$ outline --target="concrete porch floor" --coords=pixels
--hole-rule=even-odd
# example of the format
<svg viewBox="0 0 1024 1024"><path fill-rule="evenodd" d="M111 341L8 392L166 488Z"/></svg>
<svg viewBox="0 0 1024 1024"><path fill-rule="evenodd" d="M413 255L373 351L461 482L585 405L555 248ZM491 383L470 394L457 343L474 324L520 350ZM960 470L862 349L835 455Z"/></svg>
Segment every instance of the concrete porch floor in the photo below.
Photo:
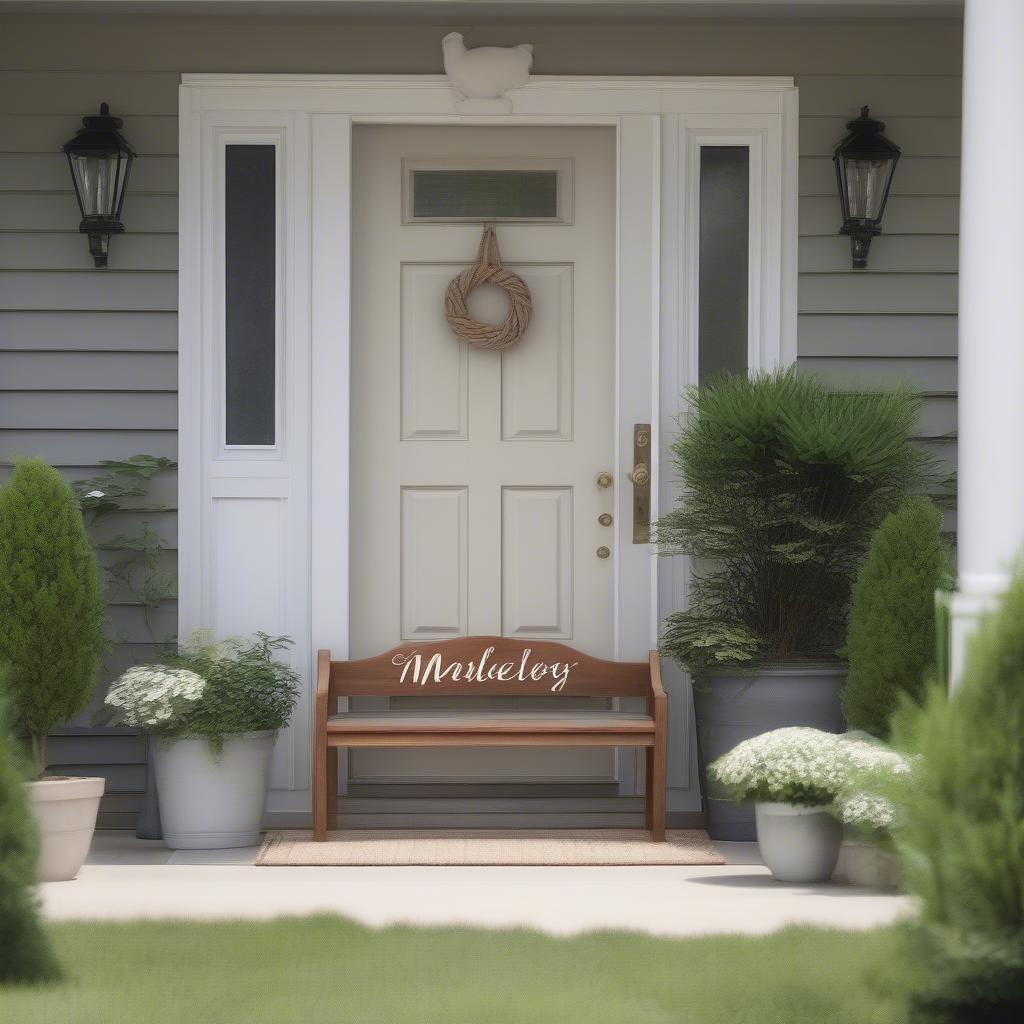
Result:
<svg viewBox="0 0 1024 1024"><path fill-rule="evenodd" d="M726 866L590 867L255 867L256 848L216 851L170 851L159 842L138 841L130 831L98 831L89 858L76 880L41 885L41 900L49 920L169 918L204 919L257 919L336 912L370 926L463 924L487 927L528 927L559 935L601 929L620 929L675 936L727 933L763 934L793 923L852 929L886 925L913 911L908 897L845 885L791 886L775 882L758 860L756 844L717 843L727 862Z"/></svg>

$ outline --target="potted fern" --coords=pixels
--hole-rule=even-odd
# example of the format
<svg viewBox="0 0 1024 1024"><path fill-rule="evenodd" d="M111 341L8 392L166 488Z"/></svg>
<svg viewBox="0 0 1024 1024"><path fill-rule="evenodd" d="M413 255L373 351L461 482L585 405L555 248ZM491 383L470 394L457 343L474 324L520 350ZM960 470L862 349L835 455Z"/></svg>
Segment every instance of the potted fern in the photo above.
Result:
<svg viewBox="0 0 1024 1024"><path fill-rule="evenodd" d="M838 733L844 726L839 699L847 668L837 654L844 642L852 582L874 529L925 473L927 457L911 440L920 400L907 389L870 393L832 390L816 379L790 369L747 376L724 375L689 391L689 415L673 445L676 469L683 485L679 504L657 523L656 536L662 552L693 557L689 607L668 617L663 631L662 652L692 673L701 761L705 766L745 739L778 727L805 726ZM755 835L753 810L735 805L721 788L705 786L709 831L714 838L752 841Z"/></svg>
<svg viewBox="0 0 1024 1024"><path fill-rule="evenodd" d="M288 724L298 693L298 674L275 655L293 644L289 638L257 633L253 639L232 638L215 644L208 631L198 631L160 664L130 667L111 687L105 701L113 719L149 734L153 743L164 843L174 850L243 847L257 842L267 797L272 752L277 731Z"/></svg>
<svg viewBox="0 0 1024 1024"><path fill-rule="evenodd" d="M39 823L41 839L39 874L43 881L74 879L89 849L105 780L99 777L75 778L48 776L48 733L85 709L95 687L103 641L102 631L104 612L95 558L73 490L57 471L39 459L20 460L0 492L0 658L17 730L30 738L36 779L28 784L31 807Z"/></svg>

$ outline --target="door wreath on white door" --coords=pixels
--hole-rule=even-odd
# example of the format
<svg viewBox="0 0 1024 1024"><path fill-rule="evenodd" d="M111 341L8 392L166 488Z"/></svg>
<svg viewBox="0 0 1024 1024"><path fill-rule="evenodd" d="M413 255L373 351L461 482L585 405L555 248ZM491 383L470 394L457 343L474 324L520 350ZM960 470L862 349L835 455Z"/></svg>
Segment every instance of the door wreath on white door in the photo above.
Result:
<svg viewBox="0 0 1024 1024"><path fill-rule="evenodd" d="M502 266L494 226L486 223L478 250L476 263L451 281L445 294L445 309L447 321L458 339L479 348L503 350L515 344L529 327L532 310L532 299L528 286L520 277ZM509 310L503 324L495 325L479 322L469 315L467 301L469 293L475 288L485 284L494 285L504 290L509 297Z"/></svg>

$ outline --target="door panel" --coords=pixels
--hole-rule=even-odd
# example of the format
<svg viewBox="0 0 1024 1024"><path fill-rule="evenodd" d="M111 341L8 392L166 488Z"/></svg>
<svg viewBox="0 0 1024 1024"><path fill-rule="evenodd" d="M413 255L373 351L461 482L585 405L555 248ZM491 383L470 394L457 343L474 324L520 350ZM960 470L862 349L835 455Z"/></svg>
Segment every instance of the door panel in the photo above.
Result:
<svg viewBox="0 0 1024 1024"><path fill-rule="evenodd" d="M613 533L597 516L614 511L612 491L596 487L596 474L613 468L615 134L608 128L360 126L353 131L352 535L351 654L355 658L379 653L401 640L474 634L561 639L597 656L612 657L613 560L597 558L598 546L611 546ZM455 338L444 317L443 300L449 281L471 263L483 223L403 221L403 165L451 159L453 166L471 166L475 157L484 166L545 161L571 171L571 214L553 223L496 223L503 262L525 280L533 296L532 324L516 345L502 352L475 349ZM615 753L605 750L388 750L353 751L349 773L362 780L612 780ZM498 288L480 288L468 299L472 316L492 322L503 319L508 299Z"/></svg>

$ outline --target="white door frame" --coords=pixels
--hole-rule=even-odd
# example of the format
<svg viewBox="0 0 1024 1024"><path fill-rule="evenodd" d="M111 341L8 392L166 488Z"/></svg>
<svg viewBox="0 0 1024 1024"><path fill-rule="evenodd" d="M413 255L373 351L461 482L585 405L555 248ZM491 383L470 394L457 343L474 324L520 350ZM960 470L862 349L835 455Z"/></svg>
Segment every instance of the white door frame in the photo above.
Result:
<svg viewBox="0 0 1024 1024"><path fill-rule="evenodd" d="M617 132L615 483L615 657L636 659L657 642L658 623L669 603L685 600L683 574L660 569L648 546L631 543L632 424L650 421L657 451L664 453L663 434L680 410L678 395L696 376L696 149L701 144L748 142L751 146L750 357L755 368L795 359L796 297L797 93L791 78L590 78L538 76L512 95L512 114L459 115L444 76L186 75L180 89L179 458L179 633L208 625L220 633L261 629L295 636L294 662L306 681L300 706L275 755L270 812L301 814L309 809L310 692L314 651L325 646L341 659L348 651L350 265L351 261L351 132L354 124L608 125ZM278 147L278 437L271 448L227 448L222 438L223 145L259 141ZM659 480L657 459L652 482L652 517L672 494L671 480ZM685 750L670 763L670 787L687 787L689 760ZM688 692L679 692L675 729L688 730ZM632 782L630 766L623 766L623 783Z"/></svg>

